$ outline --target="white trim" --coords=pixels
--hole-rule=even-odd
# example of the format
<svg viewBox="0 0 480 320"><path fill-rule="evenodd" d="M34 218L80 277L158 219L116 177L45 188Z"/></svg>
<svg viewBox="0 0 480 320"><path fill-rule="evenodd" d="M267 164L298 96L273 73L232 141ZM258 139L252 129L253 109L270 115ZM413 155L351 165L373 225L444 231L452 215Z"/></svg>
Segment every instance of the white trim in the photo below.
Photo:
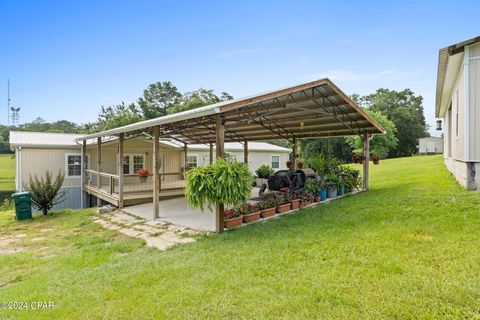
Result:
<svg viewBox="0 0 480 320"><path fill-rule="evenodd" d="M19 164L19 155L18 148L15 148L15 162L16 168L15 173L16 171L15 178L15 188L18 193L19 189L19 173L20 169Z"/></svg>
<svg viewBox="0 0 480 320"><path fill-rule="evenodd" d="M469 59L470 53L469 55L470 47L465 45L464 52L464 61L463 65L464 71L464 158L468 160L470 158L469 127L469 118L470 114L469 105Z"/></svg>
<svg viewBox="0 0 480 320"><path fill-rule="evenodd" d="M68 157L71 156L80 156L81 160L80 166L81 165L82 167L83 163L82 154L80 153L65 153L65 168L64 166L65 172L65 177L76 179L80 178L81 180L82 173L80 173L80 175L69 175L68 172ZM82 170L80 171L82 172Z"/></svg>
<svg viewBox="0 0 480 320"><path fill-rule="evenodd" d="M80 192L81 208L84 209L84 194L83 190L85 173L85 167L84 160L85 160L83 156L84 154L84 146L82 143L81 148L81 177L80 188L81 188ZM90 158L89 156L88 158ZM88 167L88 164L87 165Z"/></svg>
<svg viewBox="0 0 480 320"><path fill-rule="evenodd" d="M272 154L271 157L271 161L270 166L271 164L272 169L280 169L280 162L281 156L277 154ZM274 155L276 157L278 157L278 167L276 168L273 167L273 159Z"/></svg>

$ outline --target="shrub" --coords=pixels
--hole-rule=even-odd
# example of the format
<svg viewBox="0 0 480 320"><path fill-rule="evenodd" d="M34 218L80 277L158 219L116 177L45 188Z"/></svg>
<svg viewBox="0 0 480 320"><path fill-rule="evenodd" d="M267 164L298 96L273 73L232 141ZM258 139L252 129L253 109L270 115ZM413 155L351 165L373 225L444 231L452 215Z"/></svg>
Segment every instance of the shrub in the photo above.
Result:
<svg viewBox="0 0 480 320"><path fill-rule="evenodd" d="M42 211L45 216L54 205L62 203L65 199L65 192L60 190L63 184L64 180L64 175L60 171L54 179L52 179L52 175L48 170L45 174L45 178L41 176L39 178L35 175L29 177L29 189L31 192L31 197L32 205L37 209Z"/></svg>
<svg viewBox="0 0 480 320"><path fill-rule="evenodd" d="M257 208L260 210L268 209L271 208L275 208L277 205L276 201L273 199L266 199L268 200L264 200L257 202Z"/></svg>
<svg viewBox="0 0 480 320"><path fill-rule="evenodd" d="M197 208L204 211L205 203L210 210L216 204L221 204L234 206L245 202L249 199L252 188L251 182L252 176L246 164L236 162L232 162L219 157L214 164L192 168L187 175L185 192L189 205L193 208Z"/></svg>
<svg viewBox="0 0 480 320"><path fill-rule="evenodd" d="M13 201L7 198L6 198L0 206L0 213L3 212L5 212L13 208Z"/></svg>
<svg viewBox="0 0 480 320"><path fill-rule="evenodd" d="M263 179L267 179L276 172L269 166L267 165L263 165L259 167L255 172L258 177Z"/></svg>

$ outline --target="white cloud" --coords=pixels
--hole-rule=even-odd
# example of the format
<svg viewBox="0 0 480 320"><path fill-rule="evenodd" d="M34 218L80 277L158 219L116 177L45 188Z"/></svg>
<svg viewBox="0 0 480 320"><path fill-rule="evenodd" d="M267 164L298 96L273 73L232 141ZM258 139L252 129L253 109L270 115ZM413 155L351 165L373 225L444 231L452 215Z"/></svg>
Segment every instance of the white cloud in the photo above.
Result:
<svg viewBox="0 0 480 320"><path fill-rule="evenodd" d="M348 70L342 69L333 69L316 75L314 77L315 79L324 78L326 77L332 80L341 81L354 81L377 80L397 80L407 78L414 76L419 73L415 71L401 71L393 69L370 73L356 73Z"/></svg>

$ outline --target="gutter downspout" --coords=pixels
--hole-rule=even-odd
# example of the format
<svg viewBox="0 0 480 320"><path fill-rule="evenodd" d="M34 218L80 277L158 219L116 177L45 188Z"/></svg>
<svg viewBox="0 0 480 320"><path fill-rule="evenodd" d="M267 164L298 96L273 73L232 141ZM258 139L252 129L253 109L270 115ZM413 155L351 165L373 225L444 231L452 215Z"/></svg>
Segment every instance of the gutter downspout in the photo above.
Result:
<svg viewBox="0 0 480 320"><path fill-rule="evenodd" d="M22 177L22 168L21 155L21 151L22 149L20 145L17 150L18 150L18 166L19 170L18 184L18 191L21 192L23 191L23 187L22 182L23 182Z"/></svg>
<svg viewBox="0 0 480 320"><path fill-rule="evenodd" d="M18 147L16 147L15 150L15 166L16 164L15 184L16 192L19 192L19 160L19 156Z"/></svg>

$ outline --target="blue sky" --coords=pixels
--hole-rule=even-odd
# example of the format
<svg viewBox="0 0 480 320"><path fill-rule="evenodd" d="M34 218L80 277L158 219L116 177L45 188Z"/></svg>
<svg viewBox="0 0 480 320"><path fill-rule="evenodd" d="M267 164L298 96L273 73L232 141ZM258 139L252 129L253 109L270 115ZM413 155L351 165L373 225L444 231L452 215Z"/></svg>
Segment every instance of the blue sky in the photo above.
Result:
<svg viewBox="0 0 480 320"><path fill-rule="evenodd" d="M400 90L408 87L424 97L424 106L428 123L434 127L434 99L438 48L480 35L478 19L480 1L402 1L395 4L384 1L359 2L323 1L164 1L0 1L0 123L6 123L6 81L10 77L12 104L21 107L21 123L41 117L49 121L64 119L81 123L95 120L101 106L136 101L148 84L157 81L172 81L182 93L203 87L226 92L239 97L328 76L346 93L368 94L381 87Z"/></svg>

